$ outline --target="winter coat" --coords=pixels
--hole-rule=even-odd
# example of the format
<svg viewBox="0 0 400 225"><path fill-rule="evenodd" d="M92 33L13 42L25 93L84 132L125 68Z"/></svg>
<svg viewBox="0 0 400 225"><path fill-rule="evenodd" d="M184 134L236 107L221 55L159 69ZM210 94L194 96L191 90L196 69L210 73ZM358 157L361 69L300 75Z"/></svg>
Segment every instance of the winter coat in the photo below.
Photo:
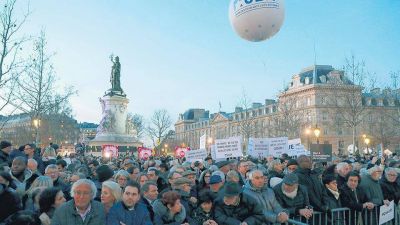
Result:
<svg viewBox="0 0 400 225"><path fill-rule="evenodd" d="M155 222L154 221L154 212L153 208L151 204L145 197L141 196L139 203L144 205L147 209L149 213L151 221Z"/></svg>
<svg viewBox="0 0 400 225"><path fill-rule="evenodd" d="M337 187L339 188L343 186L344 185L346 185L346 179L343 177L339 175L338 175L336 180L337 182Z"/></svg>
<svg viewBox="0 0 400 225"><path fill-rule="evenodd" d="M335 197L325 186L327 197L325 201L329 209L341 208L342 207L341 202L341 196L339 193L339 197L337 200ZM339 213L335 212L333 213L328 213L328 224L335 225L340 225L345 224L344 216L343 213Z"/></svg>
<svg viewBox="0 0 400 225"><path fill-rule="evenodd" d="M212 209L209 214L203 211L203 210L200 205L199 207L194 210L191 217L192 217L192 224L190 225L203 225L204 222L208 220L214 220L214 213Z"/></svg>
<svg viewBox="0 0 400 225"><path fill-rule="evenodd" d="M158 199L152 204L155 216L154 219L154 225L180 225L188 221L185 208L182 206L180 212L174 215L171 214L167 206L163 204L161 200L159 199Z"/></svg>
<svg viewBox="0 0 400 225"><path fill-rule="evenodd" d="M135 205L133 210L129 210L123 203L124 202L118 202L112 206L107 216L107 225L120 225L122 221L125 225L152 225L152 224L149 213L145 205L139 203Z"/></svg>
<svg viewBox="0 0 400 225"><path fill-rule="evenodd" d="M360 184L360 188L364 191L366 195L368 200L376 205L380 206L384 204L383 203L384 198L383 194L379 181L373 180L369 174L363 177L362 178Z"/></svg>
<svg viewBox="0 0 400 225"><path fill-rule="evenodd" d="M308 196L310 201L310 203L313 207L315 211L323 212L327 212L328 208L325 202L324 203L324 199L326 199L326 195L327 195L325 191L322 183L319 178L317 173L309 169L305 169L299 168L295 171L299 179L299 184L303 185L307 188L308 192Z"/></svg>
<svg viewBox="0 0 400 225"><path fill-rule="evenodd" d="M32 173L29 169L25 169L24 174L24 179L22 182L12 174L12 172L10 169L10 175L13 180L10 186L15 189L20 198L22 198L25 193L26 190L29 189L29 188L33 182L38 176L37 174L32 174Z"/></svg>
<svg viewBox="0 0 400 225"><path fill-rule="evenodd" d="M234 206L235 205L225 205L223 200L223 196L218 197L214 202L215 206L215 221L220 225L239 225L243 222L245 222L249 225L261 225L265 219L263 207L261 205L257 204L257 200L253 197L245 193L241 193L239 196L240 200L238 205Z"/></svg>
<svg viewBox="0 0 400 225"><path fill-rule="evenodd" d="M68 202L70 200L73 198L70 196L70 190L71 186L67 184L66 184L62 181L60 177L58 179L53 182L53 186L58 188L63 192L64 196ZM100 192L101 194L101 191Z"/></svg>
<svg viewBox="0 0 400 225"><path fill-rule="evenodd" d="M74 200L70 200L57 208L52 219L51 224L52 225L105 225L106 220L103 205L99 202L95 201L91 201L91 209L86 216L85 220L83 221L80 215L76 210Z"/></svg>
<svg viewBox="0 0 400 225"><path fill-rule="evenodd" d="M351 224L357 224L355 220L355 216L356 218L359 211L360 213L363 209L363 204L368 201L367 197L364 191L359 187L358 187L354 190L350 189L347 185L348 184L344 184L340 189L340 195L341 205L344 207L350 208L351 212Z"/></svg>
<svg viewBox="0 0 400 225"><path fill-rule="evenodd" d="M244 191L243 192L249 195L255 199L256 199L257 204L261 206L263 210L264 218L264 223L270 222L275 223L277 220L277 216L281 211L282 213L283 209L279 203L276 198L273 190L265 185L264 186L263 188L259 189L253 187L250 180L248 180L245 185L244 187Z"/></svg>
<svg viewBox="0 0 400 225"><path fill-rule="evenodd" d="M308 195L307 189L303 185L299 185L298 188L296 197L292 199L292 198L287 197L283 192L282 187L282 183L280 183L273 188L276 198L280 205L284 208L289 212L290 216L295 216L299 215L299 210L305 208L310 205Z"/></svg>
<svg viewBox="0 0 400 225"><path fill-rule="evenodd" d="M4 220L9 216L22 209L22 204L20 198L17 194L16 192L9 188L7 188L3 189L6 185L2 185L0 188L4 190L3 191L0 195L0 200L1 204L0 205L0 223Z"/></svg>
<svg viewBox="0 0 400 225"><path fill-rule="evenodd" d="M394 182L390 182L385 178L387 177L383 177L380 182L380 185L383 192L384 199L388 199L390 201L394 200L395 204L399 204L398 203L400 199L400 187L396 181Z"/></svg>
<svg viewBox="0 0 400 225"><path fill-rule="evenodd" d="M10 155L6 153L1 150L0 151L0 164L7 164L7 166L10 166L11 165L11 161L9 156Z"/></svg>

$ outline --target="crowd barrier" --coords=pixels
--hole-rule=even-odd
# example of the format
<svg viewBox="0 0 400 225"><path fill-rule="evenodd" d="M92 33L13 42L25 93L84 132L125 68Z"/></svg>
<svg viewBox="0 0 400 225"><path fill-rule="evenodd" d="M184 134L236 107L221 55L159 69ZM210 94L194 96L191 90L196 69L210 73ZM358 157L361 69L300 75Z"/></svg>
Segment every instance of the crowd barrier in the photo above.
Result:
<svg viewBox="0 0 400 225"><path fill-rule="evenodd" d="M318 212L314 212L312 217L308 219L300 216L291 217L288 222L284 223L286 225L349 225L379 225L379 207L375 207L371 210L365 209L360 212L355 211L348 208L338 208L329 210L329 212L325 213ZM400 225L400 207L395 205L394 210L394 219L382 224L385 225Z"/></svg>

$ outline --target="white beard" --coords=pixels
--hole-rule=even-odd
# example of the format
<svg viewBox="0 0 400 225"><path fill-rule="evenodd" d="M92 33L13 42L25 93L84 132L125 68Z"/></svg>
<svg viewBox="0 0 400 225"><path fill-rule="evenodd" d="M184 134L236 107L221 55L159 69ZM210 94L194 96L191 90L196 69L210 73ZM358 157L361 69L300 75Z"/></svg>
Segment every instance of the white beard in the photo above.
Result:
<svg viewBox="0 0 400 225"><path fill-rule="evenodd" d="M283 184L282 186L282 191L284 195L291 199L293 199L297 196L298 186L296 189L290 193L286 192L283 188Z"/></svg>

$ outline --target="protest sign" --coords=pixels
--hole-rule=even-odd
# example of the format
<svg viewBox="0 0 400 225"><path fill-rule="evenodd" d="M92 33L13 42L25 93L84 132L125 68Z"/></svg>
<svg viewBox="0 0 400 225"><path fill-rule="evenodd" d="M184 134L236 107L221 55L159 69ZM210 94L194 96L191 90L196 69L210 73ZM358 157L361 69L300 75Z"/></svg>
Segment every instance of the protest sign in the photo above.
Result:
<svg viewBox="0 0 400 225"><path fill-rule="evenodd" d="M384 205L383 204L380 208L379 222L379 225L383 224L393 219L394 219L394 201L391 201L389 205L388 206Z"/></svg>
<svg viewBox="0 0 400 225"><path fill-rule="evenodd" d="M241 147L241 137L231 137L227 139L218 139L215 141L216 149L216 158L220 159L224 159L232 157L239 157L243 156L242 150Z"/></svg>
<svg viewBox="0 0 400 225"><path fill-rule="evenodd" d="M288 152L287 152L289 156L309 155L311 153L305 149L304 145L301 144L301 142L300 138L296 138L298 139L294 139L288 140Z"/></svg>
<svg viewBox="0 0 400 225"><path fill-rule="evenodd" d="M186 151L185 155L186 161L191 162L199 161L203 161L207 156L207 152L206 149L198 149L194 150Z"/></svg>
<svg viewBox="0 0 400 225"><path fill-rule="evenodd" d="M274 157L280 157L283 153L287 153L288 147L288 137L279 137L275 138L269 138L269 155L271 155Z"/></svg>
<svg viewBox="0 0 400 225"><path fill-rule="evenodd" d="M143 147L138 147L138 156L140 159L147 160L151 155L152 157L152 149Z"/></svg>
<svg viewBox="0 0 400 225"><path fill-rule="evenodd" d="M175 157L177 158L181 158L185 157L186 152L191 149L188 147L177 147L179 146L175 147Z"/></svg>
<svg viewBox="0 0 400 225"><path fill-rule="evenodd" d="M332 145L330 144L311 144L311 149L313 161L318 162L328 162L332 160Z"/></svg>
<svg viewBox="0 0 400 225"><path fill-rule="evenodd" d="M253 157L258 158L264 158L268 156L269 144L269 139L265 138L249 138L248 150L248 154Z"/></svg>
<svg viewBox="0 0 400 225"><path fill-rule="evenodd" d="M104 145L102 146L103 156L109 158L113 158L114 156L114 158L118 157L118 146L114 145Z"/></svg>

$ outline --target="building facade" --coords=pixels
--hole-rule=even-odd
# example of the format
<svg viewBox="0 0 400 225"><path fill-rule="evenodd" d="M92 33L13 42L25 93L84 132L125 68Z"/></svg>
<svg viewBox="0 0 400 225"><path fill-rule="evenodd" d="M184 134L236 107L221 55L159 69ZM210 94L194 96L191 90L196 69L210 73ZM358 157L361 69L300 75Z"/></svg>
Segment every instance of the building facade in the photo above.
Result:
<svg viewBox="0 0 400 225"><path fill-rule="evenodd" d="M234 112L219 112L211 114L204 109L190 109L180 115L175 125L176 138L178 143L182 143L195 149L199 147L199 138L205 134L208 138L208 145L212 144L214 140L234 136L242 136L245 144L249 137L259 138L264 137L277 137L286 136L290 138L300 138L305 146L315 142L332 144L333 152L338 155L348 154L352 149L353 142L361 154L366 148L373 149L379 144L385 149L389 148L392 152L399 150L400 101L400 90L381 89L377 88L367 93L363 93L363 87L356 85L346 77L344 71L337 70L328 65L315 65L304 69L297 74L293 75L290 83L286 89L278 95L276 100L266 99L264 103L253 103L247 106L236 107ZM321 131L318 140L313 134L305 131L317 128ZM367 146L364 141L367 137L370 141Z"/></svg>

